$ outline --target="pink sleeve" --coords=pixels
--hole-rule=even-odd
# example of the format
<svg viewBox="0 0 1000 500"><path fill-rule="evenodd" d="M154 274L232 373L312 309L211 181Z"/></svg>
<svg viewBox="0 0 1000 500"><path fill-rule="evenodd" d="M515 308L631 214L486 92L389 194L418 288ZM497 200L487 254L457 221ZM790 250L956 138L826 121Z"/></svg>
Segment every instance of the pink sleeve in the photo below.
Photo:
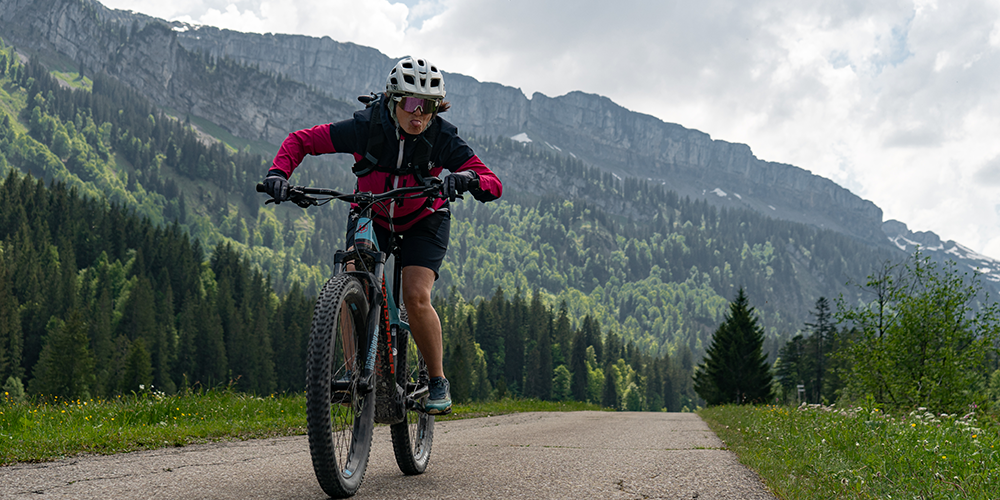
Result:
<svg viewBox="0 0 1000 500"><path fill-rule="evenodd" d="M291 173L302 161L306 155L316 155L336 152L331 139L329 123L290 133L281 146L273 161L271 169L280 170L290 177Z"/></svg>
<svg viewBox="0 0 1000 500"><path fill-rule="evenodd" d="M465 162L457 171L471 170L476 172L479 178L479 187L482 192L483 197L478 195L475 197L481 201L489 201L500 198L502 194L502 184L498 177L479 159L477 155L473 155L470 159Z"/></svg>

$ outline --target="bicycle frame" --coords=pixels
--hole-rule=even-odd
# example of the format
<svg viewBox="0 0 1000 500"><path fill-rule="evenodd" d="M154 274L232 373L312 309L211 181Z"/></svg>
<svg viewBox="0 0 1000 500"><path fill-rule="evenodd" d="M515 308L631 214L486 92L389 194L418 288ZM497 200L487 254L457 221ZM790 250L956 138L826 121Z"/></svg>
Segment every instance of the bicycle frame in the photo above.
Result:
<svg viewBox="0 0 1000 500"><path fill-rule="evenodd" d="M379 194L369 192L346 194L332 190L297 186L288 188L288 200L303 208L325 204L334 199L355 203L360 207L353 248L335 252L333 275L321 291L314 315L308 350L306 410L310 451L316 476L325 492L333 497L346 497L354 494L360 486L368 461L374 422L390 424L394 453L401 472L409 475L422 473L427 465L433 440L433 416L426 413L419 399L427 397L427 374L418 352L416 365L408 366L409 326L400 308L401 270L399 264L399 235L392 235L386 252L379 248L372 226L372 216L377 204L420 192L424 196L441 196L442 181L436 177L427 179L423 186L403 187ZM386 290L386 266L390 255L394 257L392 290ZM332 367L334 358L342 360L342 365ZM258 183L257 192L265 192L264 186Z"/></svg>

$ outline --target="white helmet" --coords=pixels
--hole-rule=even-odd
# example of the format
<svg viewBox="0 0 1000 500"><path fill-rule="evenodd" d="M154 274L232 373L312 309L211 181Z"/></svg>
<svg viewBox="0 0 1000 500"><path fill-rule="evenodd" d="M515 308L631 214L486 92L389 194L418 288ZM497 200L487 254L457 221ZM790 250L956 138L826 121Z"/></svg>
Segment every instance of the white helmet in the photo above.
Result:
<svg viewBox="0 0 1000 500"><path fill-rule="evenodd" d="M387 77L386 86L386 92L391 96L410 96L443 99L445 95L444 81L442 73L431 63L427 59L408 56L398 61Z"/></svg>

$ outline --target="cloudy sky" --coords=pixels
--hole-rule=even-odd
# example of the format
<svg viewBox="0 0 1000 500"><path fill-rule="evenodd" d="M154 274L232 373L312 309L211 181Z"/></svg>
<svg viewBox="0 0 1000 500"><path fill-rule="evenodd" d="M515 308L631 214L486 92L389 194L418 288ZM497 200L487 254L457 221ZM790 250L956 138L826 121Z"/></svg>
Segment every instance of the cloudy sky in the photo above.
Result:
<svg viewBox="0 0 1000 500"><path fill-rule="evenodd" d="M770 0L616 0L539 1L533 0L318 0L100 0L108 7L133 10L162 18L253 32L298 33L370 46L392 57L414 54L429 58L445 70L520 88L528 97L537 91L553 97L577 90L604 95L625 107L708 133L715 139L748 144L760 159L792 164L831 179L884 209L884 218L902 220L914 231L929 230L986 255L1000 257L1000 0L816 0L809 2Z"/></svg>

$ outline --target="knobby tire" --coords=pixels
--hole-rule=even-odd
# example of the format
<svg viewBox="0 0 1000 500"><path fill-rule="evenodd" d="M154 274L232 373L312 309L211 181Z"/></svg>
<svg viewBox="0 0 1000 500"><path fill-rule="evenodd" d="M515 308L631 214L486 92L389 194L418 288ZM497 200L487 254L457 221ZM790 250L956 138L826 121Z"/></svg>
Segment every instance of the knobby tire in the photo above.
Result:
<svg viewBox="0 0 1000 500"><path fill-rule="evenodd" d="M400 470L407 475L416 475L424 472L428 464L432 448L434 424L434 416L407 408L404 421L390 426L395 459ZM426 366L415 345L410 341L408 331L402 327L397 335L397 383L409 393L411 389L426 388L429 381ZM425 390L417 402L422 407L428 398L428 394ZM405 308L400 313L405 322Z"/></svg>
<svg viewBox="0 0 1000 500"><path fill-rule="evenodd" d="M354 495L360 486L366 470L372 439L374 423L375 391L363 391L358 389L358 378L363 367L367 348L366 324L369 307L362 283L350 275L338 275L330 279L324 286L317 301L310 334L307 358L307 419L308 437L314 470L323 492L335 498L344 498ZM353 342L354 359L345 354L345 337ZM347 388L333 383L340 380L348 380ZM347 369L351 367L351 377L347 379Z"/></svg>

